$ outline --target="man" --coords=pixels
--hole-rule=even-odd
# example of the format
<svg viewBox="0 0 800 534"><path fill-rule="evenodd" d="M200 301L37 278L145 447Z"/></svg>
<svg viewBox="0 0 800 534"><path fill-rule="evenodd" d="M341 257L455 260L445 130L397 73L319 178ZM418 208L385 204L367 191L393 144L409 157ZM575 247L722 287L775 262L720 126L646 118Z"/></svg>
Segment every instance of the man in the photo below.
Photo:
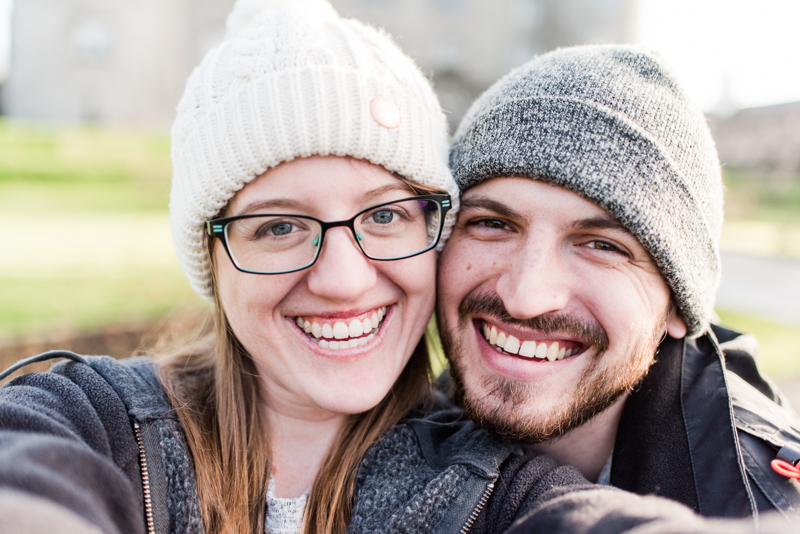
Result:
<svg viewBox="0 0 800 534"><path fill-rule="evenodd" d="M707 517L753 517L773 509L793 517L800 511L800 484L769 467L776 456L792 464L800 460L800 422L779 392L758 371L747 349L752 338L710 325L719 277L719 239L723 217L723 191L717 154L703 115L693 107L661 59L632 46L591 46L560 50L537 58L500 80L472 105L454 137L450 157L451 168L463 194L458 222L440 259L438 317L459 403L479 425L577 467L588 478L638 493L662 495L684 503Z"/></svg>

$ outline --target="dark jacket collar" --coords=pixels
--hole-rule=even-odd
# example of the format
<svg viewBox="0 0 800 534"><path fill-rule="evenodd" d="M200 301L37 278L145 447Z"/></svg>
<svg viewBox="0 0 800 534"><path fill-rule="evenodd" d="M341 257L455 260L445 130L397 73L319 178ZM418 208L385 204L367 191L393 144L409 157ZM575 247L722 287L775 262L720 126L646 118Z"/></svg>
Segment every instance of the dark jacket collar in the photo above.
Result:
<svg viewBox="0 0 800 534"><path fill-rule="evenodd" d="M705 516L724 517L754 516L757 512L751 482L745 469L737 428L746 425L780 437L788 442L800 436L791 412L779 406L780 395L757 370L753 357L745 351L732 347L728 368L716 336L727 342L739 335L714 326L714 330L695 340L667 338L660 346L656 363L627 401L619 426L612 463L611 485L641 494L656 494L680 501ZM770 464L766 457L761 463Z"/></svg>

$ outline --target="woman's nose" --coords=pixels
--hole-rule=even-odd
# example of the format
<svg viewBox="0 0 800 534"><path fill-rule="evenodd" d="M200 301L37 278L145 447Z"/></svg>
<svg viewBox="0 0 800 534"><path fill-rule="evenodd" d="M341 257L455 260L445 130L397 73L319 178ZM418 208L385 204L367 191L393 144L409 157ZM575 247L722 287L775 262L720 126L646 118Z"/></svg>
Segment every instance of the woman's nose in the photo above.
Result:
<svg viewBox="0 0 800 534"><path fill-rule="evenodd" d="M308 285L311 292L317 296L341 302L354 301L375 285L377 281L377 272L370 260L366 258L354 241L353 234L345 227L329 229L324 238L323 247L317 260L311 268L308 278Z"/></svg>

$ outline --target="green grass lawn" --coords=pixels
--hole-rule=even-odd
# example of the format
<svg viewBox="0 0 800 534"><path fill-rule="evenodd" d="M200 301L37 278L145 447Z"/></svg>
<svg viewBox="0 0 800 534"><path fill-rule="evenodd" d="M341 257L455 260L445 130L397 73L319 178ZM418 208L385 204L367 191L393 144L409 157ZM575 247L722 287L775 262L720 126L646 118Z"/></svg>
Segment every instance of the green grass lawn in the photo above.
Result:
<svg viewBox="0 0 800 534"><path fill-rule="evenodd" d="M30 278L10 277L0 277L0 338L18 338L35 335L51 336L62 333L74 333L94 330L107 324L146 323L156 320L177 306L192 304L200 305L200 300L194 294L180 271L170 270L161 272L151 271L139 274L129 273L118 277L108 276L82 277L78 276Z"/></svg>
<svg viewBox="0 0 800 534"><path fill-rule="evenodd" d="M726 219L731 220L743 220L760 221L792 225L800 225L800 173L772 172L723 168L723 181L726 188L725 195Z"/></svg>
<svg viewBox="0 0 800 534"><path fill-rule="evenodd" d="M14 339L27 336L95 330L109 324L154 321L177 306L198 306L200 301L189 287L174 256L168 224L168 203L171 174L167 133L90 128L47 127L0 121L0 211L5 223L4 252L0 259L0 339Z"/></svg>
<svg viewBox="0 0 800 534"><path fill-rule="evenodd" d="M776 324L769 321L739 313L722 310L718 310L722 325L738 331L753 334L758 341L759 351L759 366L769 377L779 379L800 376L800 346L797 341L800 337L800 327Z"/></svg>

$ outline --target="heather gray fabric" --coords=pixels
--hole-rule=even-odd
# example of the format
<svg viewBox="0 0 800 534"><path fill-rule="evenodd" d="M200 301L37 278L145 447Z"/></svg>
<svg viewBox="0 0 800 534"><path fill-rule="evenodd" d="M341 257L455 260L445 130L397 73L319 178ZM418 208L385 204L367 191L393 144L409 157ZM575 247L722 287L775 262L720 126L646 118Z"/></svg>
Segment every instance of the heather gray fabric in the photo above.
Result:
<svg viewBox="0 0 800 534"><path fill-rule="evenodd" d="M462 191L493 177L522 176L554 183L576 192L603 207L631 231L653 257L674 294L692 338L707 330L721 273L718 246L723 217L723 194L718 156L704 117L689 101L670 70L659 57L634 46L604 45L566 48L540 56L508 74L484 93L471 107L457 131L450 152L450 167Z"/></svg>
<svg viewBox="0 0 800 534"><path fill-rule="evenodd" d="M89 357L88 364L69 362L57 364L49 372L24 375L16 378L0 389L0 488L21 493L72 512L107 534L145 532L143 492L139 462L139 449L132 425L134 421L155 431L155 452L147 457L152 486L159 471L166 480L165 489L153 503L156 515L163 512L166 516L162 532L203 534L204 530L193 469L181 427L155 375L154 365L149 359L139 358L119 361L106 357ZM19 521L27 521L26 517L37 512L27 507L19 510Z"/></svg>
<svg viewBox="0 0 800 534"><path fill-rule="evenodd" d="M54 526L58 525L58 534L103 534L101 530L70 510L45 499L39 499L22 492L0 490L0 534L53 534Z"/></svg>

